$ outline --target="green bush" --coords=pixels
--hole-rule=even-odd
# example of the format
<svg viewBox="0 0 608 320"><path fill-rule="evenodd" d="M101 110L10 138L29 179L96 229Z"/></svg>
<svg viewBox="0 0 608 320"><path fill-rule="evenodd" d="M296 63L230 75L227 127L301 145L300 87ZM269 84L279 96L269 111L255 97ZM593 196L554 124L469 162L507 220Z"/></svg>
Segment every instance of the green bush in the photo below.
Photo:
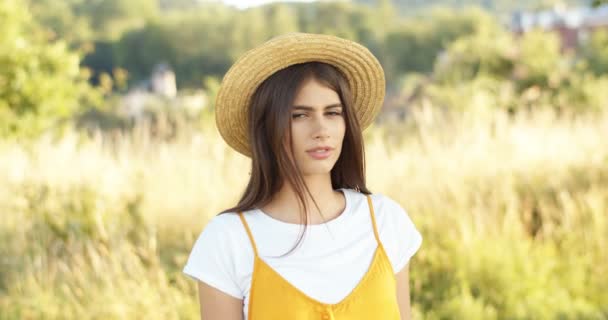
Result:
<svg viewBox="0 0 608 320"><path fill-rule="evenodd" d="M2 33L0 40L0 108L0 137L17 135L22 136L35 136L45 131L69 126L70 117L78 111L100 101L97 92L88 85L85 72L79 67L80 59L79 55L68 48L66 42L60 40L52 41L52 35L33 21L23 2L16 0L0 1L0 29Z"/></svg>

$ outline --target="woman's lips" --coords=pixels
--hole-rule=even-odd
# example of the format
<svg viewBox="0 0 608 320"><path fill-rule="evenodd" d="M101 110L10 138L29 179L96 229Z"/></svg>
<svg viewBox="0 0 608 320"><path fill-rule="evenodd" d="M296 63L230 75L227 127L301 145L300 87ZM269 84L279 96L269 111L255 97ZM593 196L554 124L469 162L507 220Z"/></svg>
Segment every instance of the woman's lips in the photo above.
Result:
<svg viewBox="0 0 608 320"><path fill-rule="evenodd" d="M333 150L329 149L317 149L319 150L307 151L307 152L311 157L318 160L322 160L328 158Z"/></svg>

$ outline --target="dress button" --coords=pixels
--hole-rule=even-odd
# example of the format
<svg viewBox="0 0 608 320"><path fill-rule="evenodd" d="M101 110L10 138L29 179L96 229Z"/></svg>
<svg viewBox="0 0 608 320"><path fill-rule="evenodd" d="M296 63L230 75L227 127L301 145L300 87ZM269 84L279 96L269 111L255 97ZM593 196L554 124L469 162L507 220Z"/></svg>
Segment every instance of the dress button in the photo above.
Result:
<svg viewBox="0 0 608 320"><path fill-rule="evenodd" d="M321 313L321 319L324 320L331 320L332 318L330 314L327 310L326 310Z"/></svg>

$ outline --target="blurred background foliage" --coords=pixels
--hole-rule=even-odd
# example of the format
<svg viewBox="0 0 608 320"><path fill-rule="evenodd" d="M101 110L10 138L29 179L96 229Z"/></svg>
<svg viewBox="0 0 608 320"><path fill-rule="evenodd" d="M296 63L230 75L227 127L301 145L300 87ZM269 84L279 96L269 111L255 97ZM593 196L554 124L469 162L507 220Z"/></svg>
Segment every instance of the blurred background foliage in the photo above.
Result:
<svg viewBox="0 0 608 320"><path fill-rule="evenodd" d="M325 1L309 3L277 3L240 10L217 1L105 0L101 1L69 0L59 2L47 0L6 0L2 3L4 37L2 67L7 73L0 79L5 85L0 93L3 112L14 119L3 126L4 135L19 131L38 132L60 124L63 118L94 107L101 115L117 105L99 100L99 94L106 96L121 94L144 83L159 63L165 63L175 72L177 88L211 91L206 85L212 77L217 83L240 54L278 34L296 31L333 34L360 42L369 48L380 60L385 69L388 86L387 110L394 107L403 114L423 101L429 101L445 109L458 110L471 106L466 101L470 90L485 94L493 101L486 107L512 110L530 107L530 100L534 100L534 108L554 108L560 110L598 110L605 106L606 98L593 93L608 89L605 75L608 67L608 31L601 29L574 50L564 50L556 33L537 30L520 35L509 28L513 12L556 5L583 5L586 1L430 1ZM30 88L23 91L18 83L26 83ZM209 96L208 109L212 110L213 96ZM53 97L41 92L43 86ZM114 117L106 114L101 120Z"/></svg>
<svg viewBox="0 0 608 320"><path fill-rule="evenodd" d="M195 283L180 273L192 243L210 217L237 200L236 186L245 184L248 160L226 147L216 131L212 105L224 73L242 53L276 35L296 31L333 34L363 43L380 59L387 76L387 97L377 123L365 132L370 188L399 200L423 232L424 245L412 262L412 300L415 319L608 319L608 138L608 28L598 28L573 47L565 47L559 33L536 28L523 33L512 30L513 14L592 5L588 1L384 0L320 1L309 3L274 3L241 10L214 0L0 0L0 208L6 217L0 220L0 319L198 318ZM155 92L154 73L175 84ZM605 8L602 0L592 4Z"/></svg>

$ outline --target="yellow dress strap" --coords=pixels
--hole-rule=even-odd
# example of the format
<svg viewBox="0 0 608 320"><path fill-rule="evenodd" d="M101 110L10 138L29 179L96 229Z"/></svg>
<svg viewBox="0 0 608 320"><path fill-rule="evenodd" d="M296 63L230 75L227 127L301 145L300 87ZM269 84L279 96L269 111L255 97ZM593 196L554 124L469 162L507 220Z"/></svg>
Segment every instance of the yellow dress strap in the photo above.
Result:
<svg viewBox="0 0 608 320"><path fill-rule="evenodd" d="M380 243L379 234L378 234L374 211L371 198L370 195L366 195L368 202L368 206L369 206L372 224L375 237L378 243L379 245Z"/></svg>
<svg viewBox="0 0 608 320"><path fill-rule="evenodd" d="M243 225L244 226L251 243L255 256L258 257L258 253L257 248L250 229L244 217L242 212L239 212L238 214L241 221Z"/></svg>

